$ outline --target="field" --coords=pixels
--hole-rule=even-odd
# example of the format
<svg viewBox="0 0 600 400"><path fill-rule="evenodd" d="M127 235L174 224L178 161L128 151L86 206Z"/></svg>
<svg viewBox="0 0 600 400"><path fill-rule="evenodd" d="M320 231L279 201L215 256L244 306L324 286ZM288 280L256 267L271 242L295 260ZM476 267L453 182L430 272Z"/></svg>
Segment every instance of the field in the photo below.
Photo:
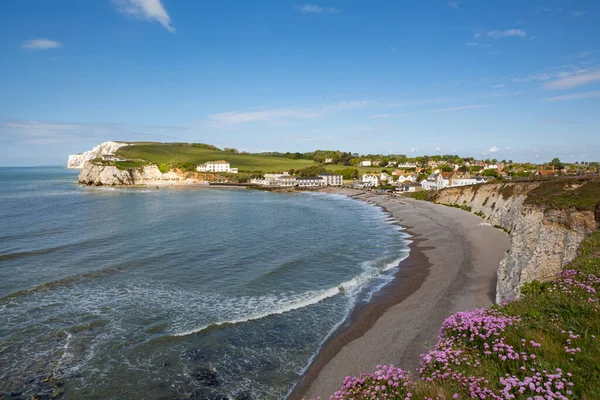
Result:
<svg viewBox="0 0 600 400"><path fill-rule="evenodd" d="M248 172L261 171L265 173L274 172L283 172L292 169L297 170L319 164L311 160L291 159L283 157L267 156L259 154L243 154L192 146L183 144L149 143L137 143L118 150L117 154L129 160L146 161L155 164L161 164L180 165L186 163L191 163L197 165L210 161L225 160L229 162L232 168L237 168L242 172ZM324 165L328 170L335 171L352 167L340 165ZM382 168L371 168L359 167L360 173L375 171L380 171Z"/></svg>

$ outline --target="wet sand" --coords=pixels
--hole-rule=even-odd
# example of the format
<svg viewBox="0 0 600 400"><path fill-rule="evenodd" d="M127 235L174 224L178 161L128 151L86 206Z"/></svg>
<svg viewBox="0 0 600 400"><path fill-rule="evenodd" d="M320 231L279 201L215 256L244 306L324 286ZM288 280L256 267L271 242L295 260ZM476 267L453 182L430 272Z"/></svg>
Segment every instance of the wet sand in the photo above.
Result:
<svg viewBox="0 0 600 400"><path fill-rule="evenodd" d="M403 262L396 279L376 296L371 303L358 308L350 315L349 323L340 329L323 347L290 397L296 399L329 398L341 385L347 375L355 376L375 370L377 365L391 364L413 372L419 366L420 356L435 345L443 319L458 311L489 306L494 302L497 269L509 246L508 234L494 228L475 215L458 209L400 197L365 193L348 189L327 189L332 193L343 194L381 206L397 219L412 237L410 256Z"/></svg>

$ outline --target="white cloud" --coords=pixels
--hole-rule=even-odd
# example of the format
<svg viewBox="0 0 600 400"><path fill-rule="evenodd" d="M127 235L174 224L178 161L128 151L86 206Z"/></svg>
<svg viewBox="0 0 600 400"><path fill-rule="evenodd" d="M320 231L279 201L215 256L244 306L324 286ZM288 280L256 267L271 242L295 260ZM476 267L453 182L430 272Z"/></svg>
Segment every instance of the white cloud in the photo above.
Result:
<svg viewBox="0 0 600 400"><path fill-rule="evenodd" d="M303 13L310 13L333 14L337 14L341 13L341 10L337 8L333 7L323 7L312 4L305 4L294 7L298 10Z"/></svg>
<svg viewBox="0 0 600 400"><path fill-rule="evenodd" d="M442 149L440 147L436 147L435 149L436 151L440 151Z"/></svg>
<svg viewBox="0 0 600 400"><path fill-rule="evenodd" d="M269 121L285 119L307 119L320 117L324 115L324 113L306 108L281 108L279 109L270 109L252 112L226 112L209 115L210 119L218 123L227 124L235 124L262 121Z"/></svg>
<svg viewBox="0 0 600 400"><path fill-rule="evenodd" d="M493 85L489 87L491 88L501 88L505 86L504 84L497 84L499 85Z"/></svg>
<svg viewBox="0 0 600 400"><path fill-rule="evenodd" d="M448 7L458 9L459 7L460 1L451 1L447 3L447 5Z"/></svg>
<svg viewBox="0 0 600 400"><path fill-rule="evenodd" d="M585 72L570 76L563 77L554 81L546 83L544 86L545 89L556 90L564 89L568 89L587 84L600 81L600 69L593 71Z"/></svg>
<svg viewBox="0 0 600 400"><path fill-rule="evenodd" d="M416 152L418 150L415 148L411 148L410 151L412 153Z"/></svg>
<svg viewBox="0 0 600 400"><path fill-rule="evenodd" d="M577 54L577 57L580 58L585 58L597 52L597 50L593 50L595 51L584 51Z"/></svg>
<svg viewBox="0 0 600 400"><path fill-rule="evenodd" d="M574 11L571 13L573 17L579 17L584 15L587 13L584 11Z"/></svg>
<svg viewBox="0 0 600 400"><path fill-rule="evenodd" d="M432 110L428 111L433 113L448 112L459 111L472 109L476 109L488 107L492 106L490 105L466 105L464 106L460 106L441 109Z"/></svg>
<svg viewBox="0 0 600 400"><path fill-rule="evenodd" d="M60 42L52 40L45 38L38 38L23 42L21 46L26 49L44 50L63 47Z"/></svg>
<svg viewBox="0 0 600 400"><path fill-rule="evenodd" d="M498 147L494 145L494 147L493 145L490 149L489 147L489 152L491 153L495 153L499 151L499 148Z"/></svg>
<svg viewBox="0 0 600 400"><path fill-rule="evenodd" d="M574 100L592 98L600 97L600 91L593 91L591 92L578 93L574 94L557 96L543 99L543 101L549 102Z"/></svg>
<svg viewBox="0 0 600 400"><path fill-rule="evenodd" d="M112 0L117 9L122 13L131 15L138 19L151 21L153 20L158 22L166 28L170 32L175 32L175 29L172 24L170 17L161 2L161 0Z"/></svg>
<svg viewBox="0 0 600 400"><path fill-rule="evenodd" d="M495 39L498 39L506 37L525 37L527 33L523 30L519 29L511 29L509 30L501 31L495 30L497 31L492 31L487 33L487 36L491 37Z"/></svg>
<svg viewBox="0 0 600 400"><path fill-rule="evenodd" d="M545 69L535 74L529 76L523 77L518 77L513 79L513 82L526 82L526 83L534 81L545 81L553 79L569 77L570 76L583 73L587 71L586 69L582 69L577 66L578 65L570 64Z"/></svg>
<svg viewBox="0 0 600 400"><path fill-rule="evenodd" d="M491 44L482 43L470 41L465 43L465 46L470 47L491 47Z"/></svg>
<svg viewBox="0 0 600 400"><path fill-rule="evenodd" d="M375 104L375 102L368 100L362 101L343 101L315 106L309 107L292 107L265 109L264 110L245 112L226 112L213 114L209 115L209 119L218 125L228 125L263 121L270 122L281 122L287 120L293 119L297 120L310 119L322 117L331 112L342 111L363 108Z"/></svg>

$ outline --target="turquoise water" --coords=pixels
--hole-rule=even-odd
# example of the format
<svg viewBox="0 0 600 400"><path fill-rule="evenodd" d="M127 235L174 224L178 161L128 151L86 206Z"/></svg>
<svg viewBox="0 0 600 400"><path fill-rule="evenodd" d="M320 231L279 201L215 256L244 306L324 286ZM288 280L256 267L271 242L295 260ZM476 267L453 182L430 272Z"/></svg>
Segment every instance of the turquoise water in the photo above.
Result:
<svg viewBox="0 0 600 400"><path fill-rule="evenodd" d="M358 303L368 301L371 295L394 277L398 263L408 255L406 236L381 209L337 195L298 193L274 193L235 189L171 189L149 190L77 187L77 172L56 168L0 168L0 393L24 399L37 395L77 398L133 399L144 398L238 398L266 399L285 398L323 342Z"/></svg>

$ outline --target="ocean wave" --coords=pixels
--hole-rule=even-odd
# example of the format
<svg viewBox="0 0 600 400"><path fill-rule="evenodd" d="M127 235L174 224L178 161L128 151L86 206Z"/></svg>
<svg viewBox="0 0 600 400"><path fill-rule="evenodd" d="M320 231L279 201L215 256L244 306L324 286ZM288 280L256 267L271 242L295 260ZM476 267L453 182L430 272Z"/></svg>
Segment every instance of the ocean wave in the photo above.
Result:
<svg viewBox="0 0 600 400"><path fill-rule="evenodd" d="M338 285L319 291L310 291L305 293L299 298L295 298L288 301L280 302L278 306L267 310L262 310L243 317L230 319L203 325L199 327L187 330L182 332L170 334L170 336L181 337L199 333L208 329L239 324L285 313L317 304L325 300L336 296L342 294L352 298L352 302L354 302L361 290L371 282L386 272L399 266L400 262L408 257L408 251L403 255L385 264L380 268L365 267L362 273ZM384 285L390 281L387 279ZM364 265L373 264L370 262Z"/></svg>
<svg viewBox="0 0 600 400"><path fill-rule="evenodd" d="M64 278L51 281L29 288L23 289L0 298L0 302L1 302L17 298L23 296L51 290L75 284L80 282L84 282L90 279L95 279L102 278L119 273L133 267L130 265L125 266L109 267L98 270L76 275L70 276Z"/></svg>

